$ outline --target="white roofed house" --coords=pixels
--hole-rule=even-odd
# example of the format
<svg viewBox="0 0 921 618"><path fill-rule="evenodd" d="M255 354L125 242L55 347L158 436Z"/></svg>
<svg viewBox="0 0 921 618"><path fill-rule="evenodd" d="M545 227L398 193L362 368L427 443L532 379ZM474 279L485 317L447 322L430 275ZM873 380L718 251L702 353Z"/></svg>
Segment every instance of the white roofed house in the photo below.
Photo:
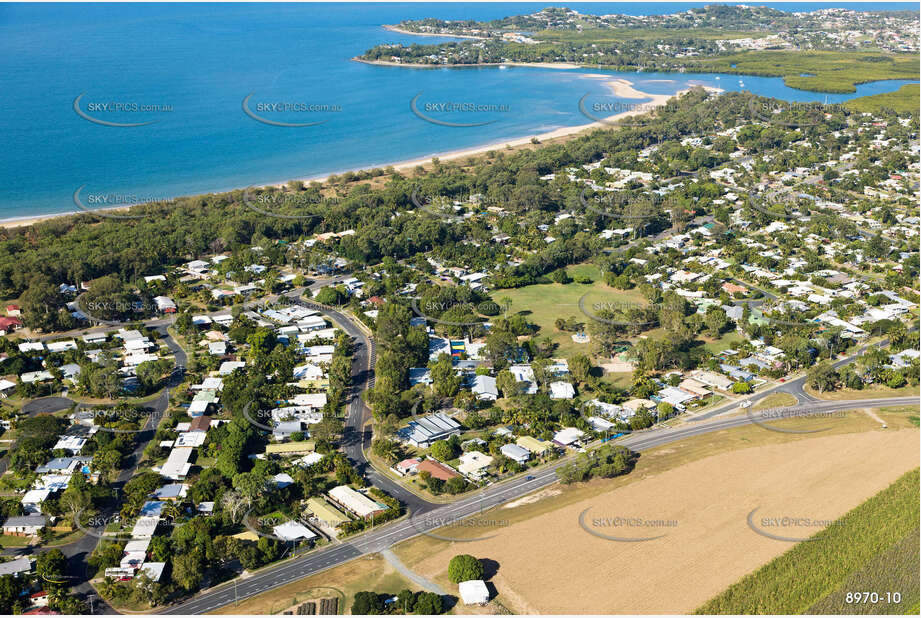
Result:
<svg viewBox="0 0 921 618"><path fill-rule="evenodd" d="M523 394L533 394L537 393L537 385L534 372L530 365L513 365L509 367L509 371L515 379L517 383L523 385L521 386Z"/></svg>
<svg viewBox="0 0 921 618"><path fill-rule="evenodd" d="M28 515L32 514L39 515L42 513L42 504L53 492L49 489L33 489L26 492L21 501L23 512Z"/></svg>
<svg viewBox="0 0 921 618"><path fill-rule="evenodd" d="M494 458L479 451L470 451L460 455L460 463L457 469L464 475L474 480L478 480L486 474L486 470L492 463Z"/></svg>
<svg viewBox="0 0 921 618"><path fill-rule="evenodd" d="M56 450L60 449L69 451L73 456L80 452L87 441L86 437L75 435L63 435L52 448L52 450Z"/></svg>
<svg viewBox="0 0 921 618"><path fill-rule="evenodd" d="M213 322L223 327L228 328L233 324L234 318L232 314L228 313L212 315Z"/></svg>
<svg viewBox="0 0 921 618"><path fill-rule="evenodd" d="M67 340L52 342L47 344L48 352L59 353L64 352L70 350L77 350L77 344L75 340L71 339Z"/></svg>
<svg viewBox="0 0 921 618"><path fill-rule="evenodd" d="M294 521L287 521L273 528L274 535L286 541L297 541L315 539L317 535L301 523Z"/></svg>
<svg viewBox="0 0 921 618"><path fill-rule="evenodd" d="M605 416L617 418L622 417L624 411L622 407L618 405L600 401L597 399L586 401L586 406L592 408Z"/></svg>
<svg viewBox="0 0 921 618"><path fill-rule="evenodd" d="M293 406L300 407L307 407L316 410L322 409L327 403L327 393L305 393L296 395L289 401Z"/></svg>
<svg viewBox="0 0 921 618"><path fill-rule="evenodd" d="M660 390L657 394L661 401L668 403L681 410L684 410L684 404L697 398L697 395L680 388L674 387L667 387Z"/></svg>
<svg viewBox="0 0 921 618"><path fill-rule="evenodd" d="M21 382L26 383L40 382L44 381L53 380L54 376L47 370L37 371L23 373L19 377Z"/></svg>
<svg viewBox="0 0 921 618"><path fill-rule="evenodd" d="M320 315L313 316L307 316L297 322L297 325L301 331L305 333L313 331L316 331L327 328L327 324L324 318Z"/></svg>
<svg viewBox="0 0 921 618"><path fill-rule="evenodd" d="M204 326L212 324L213 320L207 315L193 315L192 318L192 323L197 326Z"/></svg>
<svg viewBox="0 0 921 618"><path fill-rule="evenodd" d="M606 432L614 428L615 424L600 417L596 416L592 416L587 419L593 430L601 433Z"/></svg>
<svg viewBox="0 0 921 618"><path fill-rule="evenodd" d="M562 429L554 434L553 442L561 446L572 446L582 438L584 434L584 432L576 428L570 427Z"/></svg>
<svg viewBox="0 0 921 618"><path fill-rule="evenodd" d="M241 361L224 361L221 365L218 371L219 375L223 376L228 375L237 369L241 369L245 367L245 362Z"/></svg>
<svg viewBox="0 0 921 618"><path fill-rule="evenodd" d="M177 306L173 300L166 296L157 296L153 299L158 312L163 313L175 313L177 310Z"/></svg>
<svg viewBox="0 0 921 618"><path fill-rule="evenodd" d="M320 380L324 378L325 374L325 370L321 367L314 364L309 363L294 368L292 372L295 379L302 380Z"/></svg>
<svg viewBox="0 0 921 618"><path fill-rule="evenodd" d="M176 481L183 480L187 476L192 465L189 461L192 455L194 449L191 447L172 448L166 461L161 467L160 474L165 477Z"/></svg>
<svg viewBox="0 0 921 618"><path fill-rule="evenodd" d="M273 435L273 439L279 442L289 439L294 433L303 432L303 423L299 420L295 419L276 422L274 425L272 435Z"/></svg>
<svg viewBox="0 0 921 618"><path fill-rule="evenodd" d="M93 333L88 333L83 335L82 338L85 343L92 344L104 343L107 339L107 334L104 332L95 332Z"/></svg>
<svg viewBox="0 0 921 618"><path fill-rule="evenodd" d="M458 592L464 605L484 605L488 603L490 594L488 588L483 580L470 580L458 583Z"/></svg>
<svg viewBox="0 0 921 618"><path fill-rule="evenodd" d="M0 379L0 394L2 394L2 397L6 397L10 391L16 387L16 383L5 379Z"/></svg>
<svg viewBox="0 0 921 618"><path fill-rule="evenodd" d="M552 399L572 399L575 395L574 387L570 383L562 381L556 381L549 384L551 390L550 397Z"/></svg>
<svg viewBox="0 0 921 618"><path fill-rule="evenodd" d="M209 377L205 378L201 384L191 386L191 389L196 390L209 390L216 391L221 390L223 386L223 382L221 378L215 377Z"/></svg>
<svg viewBox="0 0 921 618"><path fill-rule="evenodd" d="M328 492L329 497L336 503L351 512L360 517L365 518L381 513L386 510L386 507L369 498L363 494L347 486L343 485L335 487Z"/></svg>
<svg viewBox="0 0 921 618"><path fill-rule="evenodd" d="M137 520L132 530L131 535L132 539L139 540L149 539L153 537L160 520L160 516L140 516Z"/></svg>

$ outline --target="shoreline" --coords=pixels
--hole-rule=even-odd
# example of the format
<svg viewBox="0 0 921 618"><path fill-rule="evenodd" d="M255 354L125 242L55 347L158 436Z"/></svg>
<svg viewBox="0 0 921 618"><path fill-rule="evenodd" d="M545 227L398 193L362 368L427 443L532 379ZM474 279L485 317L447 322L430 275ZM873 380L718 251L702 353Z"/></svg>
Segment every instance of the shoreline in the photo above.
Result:
<svg viewBox="0 0 921 618"><path fill-rule="evenodd" d="M405 30L396 25L383 24L381 27L389 31L402 34L416 36L423 36L447 38L455 38L481 40L487 39L484 37L469 35L441 34L416 32Z"/></svg>
<svg viewBox="0 0 921 618"><path fill-rule="evenodd" d="M642 103L636 103L637 107L595 120L586 124L564 127L541 133L522 136L450 151L437 152L407 160L366 165L317 176L305 177L237 187L216 191L207 191L187 196L217 194L241 190L251 187L260 189L282 187L290 180L300 181L307 184L315 182L323 184L332 176L339 176L347 172L356 172L393 167L395 171L402 172L430 163L434 157L442 161L450 161L482 155L488 152L529 145L536 139L541 142L558 139L601 128L616 128L609 124L628 117L647 114L664 105L674 97L679 97L691 89L684 89L672 94L650 94L635 89L633 82L623 78L615 78L602 74L589 74L584 77L603 80L614 96L626 99L651 99ZM70 212L0 219L0 228L10 229L24 227L48 220L92 213L78 209ZM131 206L94 209L109 212L128 210ZM702 86L709 92L723 93L722 89Z"/></svg>
<svg viewBox="0 0 921 618"><path fill-rule="evenodd" d="M404 63L381 60L368 60L355 56L349 60L367 65L421 69L462 69L467 68L506 67L510 66L565 70L584 69L589 67L573 63L525 62L479 63L450 65L440 64Z"/></svg>

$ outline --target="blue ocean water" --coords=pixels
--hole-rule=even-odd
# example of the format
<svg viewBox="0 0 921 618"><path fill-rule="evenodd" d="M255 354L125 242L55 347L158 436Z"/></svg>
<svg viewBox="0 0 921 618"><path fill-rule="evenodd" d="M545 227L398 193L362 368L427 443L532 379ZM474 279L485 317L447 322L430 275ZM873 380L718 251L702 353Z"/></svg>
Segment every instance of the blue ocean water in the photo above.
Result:
<svg viewBox="0 0 921 618"><path fill-rule="evenodd" d="M73 195L80 186L88 194L158 199L283 181L408 160L591 122L579 109L579 100L590 92L595 99L608 91L595 70L566 71L528 67L447 69L418 69L372 66L349 60L378 43L429 43L447 39L404 35L383 29L380 25L429 16L451 19L490 19L537 10L549 5L536 3L406 4L10 4L0 4L0 91L4 106L0 126L4 146L0 159L0 219L75 211ZM861 85L855 95L828 95L787 89L779 78L639 73L607 75L631 80L640 91L669 95L694 83L793 100L839 102L852 97L896 90L904 80ZM707 4L701 3L565 3L581 12L642 14L667 13ZM917 3L846 3L848 9L917 9ZM782 10L799 11L835 6L827 3L786 3L771 5ZM142 125L126 127L93 123L75 112L75 107L103 123ZM447 114L441 109L444 104L459 108ZM643 102L623 99L623 105Z"/></svg>

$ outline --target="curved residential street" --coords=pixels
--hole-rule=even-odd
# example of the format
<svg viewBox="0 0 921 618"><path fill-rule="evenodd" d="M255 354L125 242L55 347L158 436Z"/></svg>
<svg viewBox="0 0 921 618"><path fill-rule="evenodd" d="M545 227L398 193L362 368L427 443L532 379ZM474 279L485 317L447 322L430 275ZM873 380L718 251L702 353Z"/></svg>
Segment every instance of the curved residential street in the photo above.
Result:
<svg viewBox="0 0 921 618"><path fill-rule="evenodd" d="M400 542L440 527L445 521L459 520L557 483L556 468L567 462L562 460L529 475L524 475L492 485L464 499L448 504L436 504L427 501L380 474L367 461L362 449L370 443L370 430L365 428L371 412L359 396L373 384L373 341L344 313L293 297L297 303L322 312L354 338L356 345L353 361L353 385L349 397L349 409L343 443L347 456L372 483L407 504L408 516L363 533L343 543L336 543L277 565L265 568L245 579L227 583L200 593L191 599L163 610L164 614L202 614L350 561L361 556L381 552ZM706 422L702 418L676 429L662 428L635 433L621 439L617 442L638 452L699 435L760 422L766 424L777 419L755 412ZM808 402L784 409L786 413L793 416L880 406L918 404L917 396L849 401ZM804 377L760 393L752 399L759 399L781 387L801 390ZM706 414L708 418L737 407L738 401ZM844 358L839 364L852 361Z"/></svg>
<svg viewBox="0 0 921 618"><path fill-rule="evenodd" d="M373 386L375 353L374 344L365 329L343 311L324 306L302 298L305 288L298 288L277 297L320 312L348 334L354 341L352 384L347 397L348 410L343 433L342 448L349 460L369 481L406 505L408 517L381 525L341 543L335 543L276 565L267 567L244 579L238 579L205 591L186 601L161 610L167 614L202 614L369 554L385 551L397 543L444 525L445 521L459 520L521 497L557 482L556 468L567 462L565 458L532 473L494 484L463 499L447 504L429 502L373 468L364 453L371 440L371 411L361 396ZM758 423L768 424L777 418L763 416L763 412L749 412L724 418L718 416L737 409L739 399L691 418L684 424L675 428L661 427L631 434L617 440L637 452L707 433ZM848 401L818 401L803 390L806 377L802 376L771 387L746 399L755 402L774 392L793 393L799 404L783 409L791 416L883 406L918 404L918 397L883 398ZM70 560L70 575L80 582L73 590L87 596L95 593L86 581L85 561L100 540L95 536L88 535L63 549ZM156 425L168 407L168 387L153 403L154 411L135 450L115 483L118 488L133 476L144 448L155 432ZM177 368L170 381L170 387L180 384L187 356L166 330L170 320L150 320L147 325L157 329L175 355ZM26 404L31 414L68 407L71 401L60 398L42 398ZM116 613L96 597L95 613ZM851 362L869 346L863 346L858 353L834 362L836 367ZM315 281L308 289L319 287L338 280ZM252 301L247 307L258 306L266 301Z"/></svg>

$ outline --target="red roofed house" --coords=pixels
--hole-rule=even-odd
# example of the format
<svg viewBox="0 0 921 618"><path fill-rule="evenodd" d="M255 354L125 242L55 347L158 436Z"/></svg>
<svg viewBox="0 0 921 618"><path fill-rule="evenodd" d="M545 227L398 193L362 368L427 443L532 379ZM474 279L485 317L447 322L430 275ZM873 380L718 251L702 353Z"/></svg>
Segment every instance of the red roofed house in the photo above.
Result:
<svg viewBox="0 0 921 618"><path fill-rule="evenodd" d="M7 315L13 317L17 317L21 316L21 310L20 306L13 304L9 304L6 308Z"/></svg>
<svg viewBox="0 0 921 618"><path fill-rule="evenodd" d="M410 458L401 461L394 465L393 468L396 472L402 476L409 474L413 474L417 473L420 462L418 459Z"/></svg>
<svg viewBox="0 0 921 618"><path fill-rule="evenodd" d="M22 321L15 317L8 317L4 316L0 318L0 331L2 334L6 334L15 330L22 327Z"/></svg>
<svg viewBox="0 0 921 618"><path fill-rule="evenodd" d="M743 286L739 285L729 282L724 282L721 287L722 290L730 294L741 293L747 292L747 288Z"/></svg>
<svg viewBox="0 0 921 618"><path fill-rule="evenodd" d="M418 473L429 472L433 478L437 478L446 481L452 478L459 476L459 474L447 466L437 461L430 459L425 459L424 461L420 462L417 468Z"/></svg>
<svg viewBox="0 0 921 618"><path fill-rule="evenodd" d="M49 601L48 594L46 591L43 590L30 594L30 601L33 607L39 608L47 606Z"/></svg>

